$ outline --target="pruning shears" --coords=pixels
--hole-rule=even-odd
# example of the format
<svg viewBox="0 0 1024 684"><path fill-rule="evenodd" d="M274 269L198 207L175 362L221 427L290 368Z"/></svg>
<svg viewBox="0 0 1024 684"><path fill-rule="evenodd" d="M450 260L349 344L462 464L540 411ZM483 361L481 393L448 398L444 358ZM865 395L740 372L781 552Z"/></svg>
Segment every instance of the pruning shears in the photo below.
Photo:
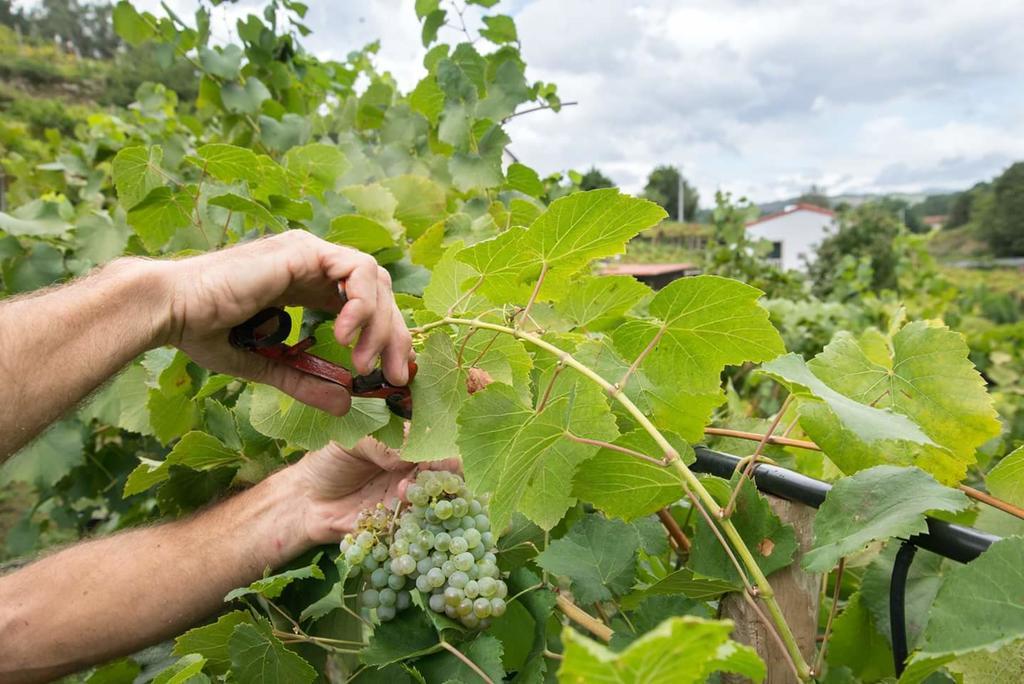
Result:
<svg viewBox="0 0 1024 684"><path fill-rule="evenodd" d="M315 342L313 337L306 338L293 345L284 344L291 331L291 316L283 308L273 307L263 310L230 331L229 342L234 347L255 353L332 383L342 386L354 397L382 398L393 413L407 419L412 418L412 405L410 389L406 386L396 386L387 382L380 368L366 375L354 375L349 369L306 352ZM409 382L413 380L417 371L416 363L409 361Z"/></svg>

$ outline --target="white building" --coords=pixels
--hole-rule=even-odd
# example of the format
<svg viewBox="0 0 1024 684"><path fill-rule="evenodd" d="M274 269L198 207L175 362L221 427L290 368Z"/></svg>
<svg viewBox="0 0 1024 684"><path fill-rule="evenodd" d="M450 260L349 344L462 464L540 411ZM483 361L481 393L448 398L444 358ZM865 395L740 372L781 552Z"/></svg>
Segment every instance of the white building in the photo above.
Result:
<svg viewBox="0 0 1024 684"><path fill-rule="evenodd" d="M835 212L805 202L785 207L782 211L766 215L748 223L747 228L751 238L768 240L774 247L769 257L784 270L802 270L806 267L803 259L814 260L816 249L829 231L835 227Z"/></svg>

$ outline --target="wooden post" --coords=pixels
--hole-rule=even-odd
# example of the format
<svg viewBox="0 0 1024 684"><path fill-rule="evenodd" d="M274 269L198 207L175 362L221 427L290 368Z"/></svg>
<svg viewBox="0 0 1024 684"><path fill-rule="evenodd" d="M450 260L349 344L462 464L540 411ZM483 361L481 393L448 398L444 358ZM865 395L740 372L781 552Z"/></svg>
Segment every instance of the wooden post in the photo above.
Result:
<svg viewBox="0 0 1024 684"><path fill-rule="evenodd" d="M766 496L771 508L782 521L793 526L798 544L798 550L791 565L773 574L768 578L783 613L793 632L805 660L810 664L814 661L818 623L821 575L806 572L800 566L801 559L810 547L812 539L812 523L815 512L813 508L771 496ZM721 614L735 623L733 635L735 640L754 647L767 666L766 684L792 684L798 682L786 662L785 656L745 600L740 595L728 595L721 603ZM737 684L748 680L735 675L723 675L722 684Z"/></svg>

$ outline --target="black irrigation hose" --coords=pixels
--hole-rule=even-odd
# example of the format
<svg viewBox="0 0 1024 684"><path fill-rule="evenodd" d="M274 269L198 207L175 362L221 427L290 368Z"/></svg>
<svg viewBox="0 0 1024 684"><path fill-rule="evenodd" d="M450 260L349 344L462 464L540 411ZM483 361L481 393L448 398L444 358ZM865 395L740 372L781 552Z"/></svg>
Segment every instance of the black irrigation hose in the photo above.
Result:
<svg viewBox="0 0 1024 684"><path fill-rule="evenodd" d="M916 552L917 546L908 541L903 541L896 555L891 576L889 598L890 627L892 638L893 656L895 672L897 677L902 675L908 654L908 649L905 614L905 592L908 573Z"/></svg>
<svg viewBox="0 0 1024 684"><path fill-rule="evenodd" d="M974 560L1000 538L978 530L927 517L928 532L915 535L903 541L895 558L890 584L890 623L895 671L897 676L902 674L908 654L905 614L905 589L910 566L918 547L962 563ZM829 484L772 464L760 463L754 467L753 478L758 489L769 494L817 508L822 504L831 488ZM732 476L741 458L699 446L695 447L696 461L690 468L696 472L709 474L728 479Z"/></svg>

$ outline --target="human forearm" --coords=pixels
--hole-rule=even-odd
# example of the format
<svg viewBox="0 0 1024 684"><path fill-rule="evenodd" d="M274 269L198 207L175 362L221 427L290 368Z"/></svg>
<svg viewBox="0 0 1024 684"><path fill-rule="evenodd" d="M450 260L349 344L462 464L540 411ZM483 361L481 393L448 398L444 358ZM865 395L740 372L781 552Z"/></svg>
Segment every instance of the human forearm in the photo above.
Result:
<svg viewBox="0 0 1024 684"><path fill-rule="evenodd" d="M140 353L161 342L167 334L170 312L169 280L165 274L169 263L134 259L121 259L83 278L64 286L0 303L0 380L14 410L0 412L0 461L19 449Z"/></svg>
<svg viewBox="0 0 1024 684"><path fill-rule="evenodd" d="M304 485L296 480L294 467L280 472L251 489L192 518L85 543L55 554L0 579L0 682L40 682L133 651L151 643L176 635L215 611L229 590L258 578L265 568L280 566L313 544L307 531Z"/></svg>

